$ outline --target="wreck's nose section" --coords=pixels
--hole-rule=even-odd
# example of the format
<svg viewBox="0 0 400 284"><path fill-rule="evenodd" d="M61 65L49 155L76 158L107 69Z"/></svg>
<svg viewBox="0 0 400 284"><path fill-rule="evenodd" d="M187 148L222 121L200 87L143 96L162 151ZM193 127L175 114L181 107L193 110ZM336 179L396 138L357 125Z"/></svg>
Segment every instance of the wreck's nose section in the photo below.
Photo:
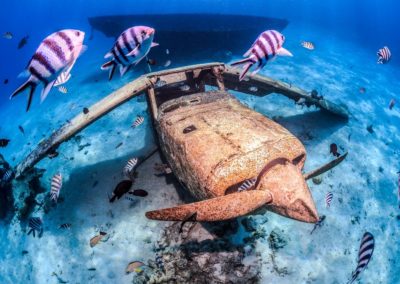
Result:
<svg viewBox="0 0 400 284"><path fill-rule="evenodd" d="M311 223L316 223L319 219L317 211L310 191L301 173L300 169L287 160L281 160L264 174L260 177L256 189L268 191L272 194L272 202L266 206L269 210L284 216L301 221Z"/></svg>

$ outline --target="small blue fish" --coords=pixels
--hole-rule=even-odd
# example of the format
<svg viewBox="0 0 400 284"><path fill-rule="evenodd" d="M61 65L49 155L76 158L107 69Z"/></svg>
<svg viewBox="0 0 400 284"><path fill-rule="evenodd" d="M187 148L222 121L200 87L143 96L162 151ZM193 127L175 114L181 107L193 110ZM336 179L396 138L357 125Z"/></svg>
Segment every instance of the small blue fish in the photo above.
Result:
<svg viewBox="0 0 400 284"><path fill-rule="evenodd" d="M326 217L325 215L322 215L317 223L315 223L313 230L309 233L312 234L317 228L322 227L324 221Z"/></svg>

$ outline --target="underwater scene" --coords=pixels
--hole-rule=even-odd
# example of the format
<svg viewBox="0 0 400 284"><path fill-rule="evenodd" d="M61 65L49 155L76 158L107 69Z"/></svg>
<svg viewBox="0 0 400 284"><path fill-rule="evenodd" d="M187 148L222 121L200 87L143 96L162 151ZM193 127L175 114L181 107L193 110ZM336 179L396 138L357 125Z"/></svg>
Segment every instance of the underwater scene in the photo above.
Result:
<svg viewBox="0 0 400 284"><path fill-rule="evenodd" d="M400 55L398 1L290 0L204 0L34 1L4 1L0 13L0 111L0 283L381 283L400 284Z"/></svg>

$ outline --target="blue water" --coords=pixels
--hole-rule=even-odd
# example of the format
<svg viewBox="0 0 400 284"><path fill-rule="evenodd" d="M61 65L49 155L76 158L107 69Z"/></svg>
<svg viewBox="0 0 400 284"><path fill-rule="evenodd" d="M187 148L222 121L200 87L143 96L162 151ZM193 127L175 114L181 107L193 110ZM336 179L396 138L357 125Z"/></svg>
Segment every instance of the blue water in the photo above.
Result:
<svg viewBox="0 0 400 284"><path fill-rule="evenodd" d="M400 82L400 39L398 35L400 4L395 0L379 1L333 1L245 1L241 0L223 1L162 1L6 1L0 10L0 33L12 32L13 39L0 38L0 106L1 114L0 137L12 140L0 153L14 167L28 155L41 140L101 98L148 71L144 63L121 78L117 72L112 81L107 81L107 72L99 70L105 56L115 40L90 26L88 17L137 14L147 15L184 13L261 16L286 20L288 24L282 31L286 38L285 47L293 53L294 57L281 57L268 64L260 73L290 83L308 91L315 89L327 99L347 106L351 114L348 122L339 122L312 109L303 108L278 95L258 98L235 93L240 100L264 115L273 117L301 139L307 150L306 172L331 160L329 145L336 142L341 152L348 151L349 155L344 163L325 175L320 185L308 182L320 215L327 215L324 226L310 236L313 225L300 223L268 212L268 222L260 226L268 233L275 229L284 230L289 240L287 246L276 254L278 265L287 268L289 273L283 277L273 271L270 259L271 250L265 238L257 241L257 249L263 260L259 283L346 283L357 264L357 255L361 237L367 230L375 236L375 251L367 269L360 276L360 283L400 283L399 207L397 198L400 149ZM26 219L21 221L11 208L0 224L0 283L59 283L53 272L70 283L130 283L136 275L123 273L127 263L133 260L154 258L153 248L164 225L144 218L144 212L156 208L172 206L182 202L171 185L162 189L152 177L138 185L149 189L149 196L133 207L128 203L108 204L107 195L114 186L127 159L144 154L154 147L155 143L145 99L138 97L118 108L81 132L82 141L72 140L60 146L58 158L39 162L38 167L46 169L41 181L46 190L35 198L39 204L50 189L50 178L59 170L64 175L63 202L46 212L39 206L34 207L31 216L42 216L45 230L42 239L27 236ZM87 50L78 60L72 71L72 78L66 85L69 93L63 94L53 89L44 103L39 103L39 90L35 95L30 112L25 113L26 93L10 101L8 96L25 81L17 76L23 70L42 39L58 29L73 28L85 31ZM186 45L194 38L174 38L158 41L156 30L155 41L161 45L148 55L158 62L152 69L161 71L166 60L171 60L171 67L221 60L228 63L237 59L251 46L252 40L240 46L232 46L228 40L220 53L213 47L213 43L205 40L196 53L172 50L168 56L164 51L172 46ZM26 181L13 181L13 196L19 207L23 202L28 186ZM386 65L376 65L376 51L386 44L392 52L392 60ZM108 241L92 249L87 242L101 229L110 232ZM138 114L145 117L145 123L134 131L129 127ZM316 47L314 51L305 50L299 43L304 40L312 41ZM334 197L330 208L325 207L325 194L333 191ZM59 225L68 222L74 225L68 233L58 230ZM18 41L27 34L30 38L23 48L17 49ZM389 110L389 101L396 100L394 108ZM88 147L80 151L78 146L88 143ZM236 50L230 57L224 57L230 50ZM366 128L371 125L374 131L370 133ZM367 90L364 94L359 91L362 86ZM17 128L23 125L24 135ZM114 149L122 141L124 146ZM87 270L96 266L96 272ZM158 187L161 192L150 190Z"/></svg>

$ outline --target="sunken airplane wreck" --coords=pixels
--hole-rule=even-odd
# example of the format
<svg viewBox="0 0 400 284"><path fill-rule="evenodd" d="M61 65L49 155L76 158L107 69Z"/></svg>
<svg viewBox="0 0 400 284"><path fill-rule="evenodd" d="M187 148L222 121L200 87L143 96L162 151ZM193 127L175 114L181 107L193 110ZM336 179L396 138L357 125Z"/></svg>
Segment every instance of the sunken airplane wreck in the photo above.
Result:
<svg viewBox="0 0 400 284"><path fill-rule="evenodd" d="M174 174L186 189L200 201L175 207L147 212L146 216L150 219L180 221L190 218L199 221L216 221L225 220L249 214L258 209L265 208L281 215L301 221L315 223L319 218L311 193L306 183L307 179L318 175L332 168L341 162L347 155L342 156L306 175L301 172L306 159L306 150L300 141L286 129L277 123L245 106L226 91L230 89L258 96L263 96L273 93L281 94L297 102L301 102L308 106L312 105L346 119L348 118L347 109L319 97L312 96L297 87L260 75L249 75L248 80L238 81L239 70L220 63L209 63L178 68L144 75L117 90L90 107L88 114L81 113L54 133L44 141L17 166L16 177L21 177L39 161L55 150L58 146L101 117L136 96L146 92L154 127L158 135L160 148ZM239 185L251 179L255 182L247 190L239 191ZM217 91L206 91L206 85L217 87ZM248 90L255 85L257 90Z"/></svg>

